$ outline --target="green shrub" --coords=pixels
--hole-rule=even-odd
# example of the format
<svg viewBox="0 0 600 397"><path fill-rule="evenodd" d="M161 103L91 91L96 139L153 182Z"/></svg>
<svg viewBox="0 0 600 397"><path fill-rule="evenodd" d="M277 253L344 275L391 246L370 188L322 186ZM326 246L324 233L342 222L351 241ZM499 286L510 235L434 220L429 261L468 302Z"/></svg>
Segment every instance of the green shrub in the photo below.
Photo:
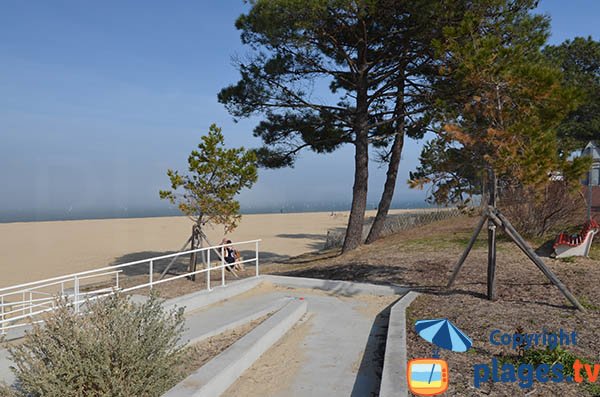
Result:
<svg viewBox="0 0 600 397"><path fill-rule="evenodd" d="M583 363L589 363L589 361L583 358L579 357L573 353L560 347L553 349L546 347L544 348L533 348L524 350L522 355L512 356L514 355L498 357L501 364L507 363L511 363L517 366L521 364L529 364L536 367L543 363L551 366L558 363L563 364L563 376L573 376L574 374L573 364L579 359Z"/></svg>
<svg viewBox="0 0 600 397"><path fill-rule="evenodd" d="M61 301L57 310L51 313L43 326L35 326L26 336L23 343L9 348L20 390L14 393L18 396L70 397L91 396L106 397L159 396L180 380L180 373L176 369L184 351L178 345L183 329L183 310L164 311L161 300L154 296L142 304L133 304L127 296L119 293L87 303L90 314L80 315L67 302Z"/></svg>

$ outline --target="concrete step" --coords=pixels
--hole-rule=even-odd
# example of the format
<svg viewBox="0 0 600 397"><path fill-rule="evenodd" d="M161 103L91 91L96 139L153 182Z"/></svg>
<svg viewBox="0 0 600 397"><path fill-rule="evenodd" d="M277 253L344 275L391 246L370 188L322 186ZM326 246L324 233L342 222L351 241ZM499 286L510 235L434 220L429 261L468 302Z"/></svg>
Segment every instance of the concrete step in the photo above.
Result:
<svg viewBox="0 0 600 397"><path fill-rule="evenodd" d="M307 304L302 300L289 300L286 305L277 312L216 357L211 360L165 394L162 397L212 397L220 395L237 380L240 375L247 369L266 351L286 333L306 312Z"/></svg>

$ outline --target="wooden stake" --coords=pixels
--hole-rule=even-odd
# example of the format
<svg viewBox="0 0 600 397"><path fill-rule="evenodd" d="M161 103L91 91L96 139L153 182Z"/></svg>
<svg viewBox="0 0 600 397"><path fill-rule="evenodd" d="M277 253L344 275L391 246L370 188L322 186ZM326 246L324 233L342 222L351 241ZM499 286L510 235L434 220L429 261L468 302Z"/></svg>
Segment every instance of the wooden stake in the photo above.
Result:
<svg viewBox="0 0 600 397"><path fill-rule="evenodd" d="M514 228L507 218L502 215L497 209L489 208L489 218L508 235L515 243L544 274L563 294L576 308L584 312L586 311L585 309L572 294L568 289L545 264L542 259L538 256L522 237Z"/></svg>
<svg viewBox="0 0 600 397"><path fill-rule="evenodd" d="M191 250L195 250L197 248L199 233L199 229L197 225L194 225L192 229L192 243ZM188 268L188 272L194 272L196 269L197 256L196 252L192 252L190 255L190 262ZM190 276L191 281L195 281L195 274Z"/></svg>
<svg viewBox="0 0 600 397"><path fill-rule="evenodd" d="M447 288L450 288L453 284L460 270L478 237L482 229L484 224L488 218L487 214L485 211L476 227L474 232L465 250L455 266L453 272L447 285Z"/></svg>
<svg viewBox="0 0 600 397"><path fill-rule="evenodd" d="M487 294L488 300L495 300L495 279L496 257L496 226L492 220L488 220L488 256L487 279ZM489 208L495 208L496 204L496 184L497 186L496 177L494 172L491 168L488 170L489 174L489 193L488 204Z"/></svg>
<svg viewBox="0 0 600 397"><path fill-rule="evenodd" d="M178 256L175 256L163 271L160 276L158 280L162 280L166 274L170 269L174 263L178 258ZM179 251L184 251L185 249L191 241L192 239L191 235L186 242Z"/></svg>

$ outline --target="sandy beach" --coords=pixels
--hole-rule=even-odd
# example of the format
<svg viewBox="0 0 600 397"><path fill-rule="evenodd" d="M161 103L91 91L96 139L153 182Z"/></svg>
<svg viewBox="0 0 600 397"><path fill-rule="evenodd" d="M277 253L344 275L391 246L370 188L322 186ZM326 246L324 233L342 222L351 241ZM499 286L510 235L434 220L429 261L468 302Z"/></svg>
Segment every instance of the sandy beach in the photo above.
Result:
<svg viewBox="0 0 600 397"><path fill-rule="evenodd" d="M7 223L0 224L0 287L52 277L160 255L180 249L190 235L192 222L186 217L144 218L64 221ZM260 239L260 257L266 261L293 256L322 248L329 228L346 227L349 212L318 212L316 213L258 214L244 215L239 227L229 236L235 242ZM215 244L219 243L223 236L223 228L207 229L208 239ZM240 247L241 251L254 249L252 245ZM392 210L391 213L399 213L408 210ZM375 211L368 211L367 216L374 216Z"/></svg>

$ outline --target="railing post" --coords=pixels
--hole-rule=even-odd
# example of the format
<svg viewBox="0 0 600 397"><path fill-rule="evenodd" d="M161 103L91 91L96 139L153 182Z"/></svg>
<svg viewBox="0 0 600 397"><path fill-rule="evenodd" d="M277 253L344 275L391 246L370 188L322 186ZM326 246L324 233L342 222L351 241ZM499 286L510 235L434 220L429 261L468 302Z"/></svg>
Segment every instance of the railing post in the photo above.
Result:
<svg viewBox="0 0 600 397"><path fill-rule="evenodd" d="M75 274L74 279L74 307L75 313L79 313L79 280L77 276Z"/></svg>
<svg viewBox="0 0 600 397"><path fill-rule="evenodd" d="M4 304L4 296L1 296L0 299L0 319L1 323L0 328L0 335L4 335L5 333L5 324L4 322L5 318L4 311L5 313Z"/></svg>
<svg viewBox="0 0 600 397"><path fill-rule="evenodd" d="M25 315L26 309L25 303L26 299L25 291L23 291L22 294L22 300L21 304L22 308L22 315Z"/></svg>
<svg viewBox="0 0 600 397"><path fill-rule="evenodd" d="M222 245L221 250L221 272L222 286L225 286L225 265L224 252L224 248Z"/></svg>
<svg viewBox="0 0 600 397"><path fill-rule="evenodd" d="M153 260L150 260L149 267L149 277L150 289L154 288L153 287Z"/></svg>
<svg viewBox="0 0 600 397"><path fill-rule="evenodd" d="M116 277L116 288L118 291L119 287L119 273L117 270Z"/></svg>
<svg viewBox="0 0 600 397"><path fill-rule="evenodd" d="M258 278L259 274L259 243L260 242L256 241L255 246L255 259L256 275Z"/></svg>
<svg viewBox="0 0 600 397"><path fill-rule="evenodd" d="M211 291L210 282L210 271L211 267L210 254L210 249L208 249L207 252L207 272L206 270L207 276L207 290Z"/></svg>
<svg viewBox="0 0 600 397"><path fill-rule="evenodd" d="M30 315L31 315L33 311L32 308L32 291L30 291L29 294L29 311Z"/></svg>
<svg viewBox="0 0 600 397"><path fill-rule="evenodd" d="M62 281L61 284L61 298L64 297L65 293L64 295L64 281Z"/></svg>

